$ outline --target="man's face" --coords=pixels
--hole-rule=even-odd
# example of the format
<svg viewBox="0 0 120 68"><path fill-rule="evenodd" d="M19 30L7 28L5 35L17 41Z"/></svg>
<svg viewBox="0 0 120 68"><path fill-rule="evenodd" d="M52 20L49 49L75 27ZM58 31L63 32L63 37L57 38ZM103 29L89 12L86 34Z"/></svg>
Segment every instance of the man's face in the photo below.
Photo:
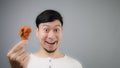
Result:
<svg viewBox="0 0 120 68"><path fill-rule="evenodd" d="M56 20L52 22L42 23L39 25L39 28L37 28L36 33L38 38L39 38L41 45L41 47L45 50L50 53L54 52L58 47L61 41L62 35L62 26L59 20Z"/></svg>

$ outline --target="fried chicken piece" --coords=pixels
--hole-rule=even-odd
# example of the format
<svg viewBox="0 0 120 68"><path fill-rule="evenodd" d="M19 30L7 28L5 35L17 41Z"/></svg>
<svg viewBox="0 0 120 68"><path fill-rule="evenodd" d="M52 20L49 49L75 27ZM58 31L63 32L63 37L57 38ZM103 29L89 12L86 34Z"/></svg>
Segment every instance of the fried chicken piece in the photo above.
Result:
<svg viewBox="0 0 120 68"><path fill-rule="evenodd" d="M28 40L28 38L32 30L31 29L29 26L22 26L19 31L20 36L22 40Z"/></svg>

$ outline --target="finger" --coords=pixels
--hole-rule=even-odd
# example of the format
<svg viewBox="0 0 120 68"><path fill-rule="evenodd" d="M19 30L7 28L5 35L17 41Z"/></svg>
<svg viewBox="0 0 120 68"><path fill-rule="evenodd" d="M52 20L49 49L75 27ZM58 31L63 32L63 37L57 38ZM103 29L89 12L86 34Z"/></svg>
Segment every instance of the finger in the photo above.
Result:
<svg viewBox="0 0 120 68"><path fill-rule="evenodd" d="M19 51L19 50L24 48L28 41L29 40L23 40L21 41L17 44L8 52L8 56L11 54L16 52Z"/></svg>
<svg viewBox="0 0 120 68"><path fill-rule="evenodd" d="M28 56L28 53L24 52L22 54L17 56L16 59L16 61L20 63L21 65L25 59L28 58L29 54Z"/></svg>
<svg viewBox="0 0 120 68"><path fill-rule="evenodd" d="M23 49L19 51L15 54L15 52L12 56L14 57L10 60L11 65L15 66L15 65L19 66L18 65L23 67L25 64L24 60L28 59L29 58L29 54L24 50ZM19 54L18 55L18 53L19 53ZM27 62L27 61L26 60L26 62Z"/></svg>
<svg viewBox="0 0 120 68"><path fill-rule="evenodd" d="M26 52L24 50L22 53L18 55L20 58L22 62L27 56L28 56L30 55Z"/></svg>
<svg viewBox="0 0 120 68"><path fill-rule="evenodd" d="M21 60L23 64L29 57L29 54L28 53L24 53L21 57Z"/></svg>
<svg viewBox="0 0 120 68"><path fill-rule="evenodd" d="M14 55L15 59L23 54L25 51L24 49L19 50L21 51L16 52L15 57Z"/></svg>
<svg viewBox="0 0 120 68"><path fill-rule="evenodd" d="M23 54L17 55L18 56L14 59L17 60L15 61L22 62L23 58L23 57L25 54L25 52L21 53Z"/></svg>
<svg viewBox="0 0 120 68"><path fill-rule="evenodd" d="M28 68L27 67L30 57L31 56L27 55L26 56L25 55L22 63L24 68Z"/></svg>
<svg viewBox="0 0 120 68"><path fill-rule="evenodd" d="M14 53L10 54L9 59L11 60L15 60L16 58L17 57L21 55L25 50L21 49L20 50Z"/></svg>

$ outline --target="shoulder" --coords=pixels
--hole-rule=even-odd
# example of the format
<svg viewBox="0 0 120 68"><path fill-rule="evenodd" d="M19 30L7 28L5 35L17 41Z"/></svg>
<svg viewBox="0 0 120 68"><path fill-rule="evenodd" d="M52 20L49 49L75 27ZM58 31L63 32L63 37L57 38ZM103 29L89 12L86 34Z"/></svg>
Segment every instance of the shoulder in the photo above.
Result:
<svg viewBox="0 0 120 68"><path fill-rule="evenodd" d="M82 64L77 60L76 59L66 55L65 57L67 61L71 63L76 66L78 66L75 68L82 68Z"/></svg>

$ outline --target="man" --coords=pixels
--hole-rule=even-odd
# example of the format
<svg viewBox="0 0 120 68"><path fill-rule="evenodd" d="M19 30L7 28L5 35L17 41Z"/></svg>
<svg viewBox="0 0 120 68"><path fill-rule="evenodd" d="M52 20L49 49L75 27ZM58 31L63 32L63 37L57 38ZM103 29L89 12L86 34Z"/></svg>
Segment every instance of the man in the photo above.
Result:
<svg viewBox="0 0 120 68"><path fill-rule="evenodd" d="M76 60L70 57L65 54L61 53L59 50L59 45L61 41L63 29L63 21L62 17L59 12L58 12L54 10L46 10L41 13L41 14L37 16L36 21L36 35L38 38L40 42L40 44L41 46L39 51L33 54L30 54L30 55L24 50L24 46L27 44L27 40L23 40L21 41L10 50L7 56L8 56L10 63L12 68L82 68L82 65Z"/></svg>

